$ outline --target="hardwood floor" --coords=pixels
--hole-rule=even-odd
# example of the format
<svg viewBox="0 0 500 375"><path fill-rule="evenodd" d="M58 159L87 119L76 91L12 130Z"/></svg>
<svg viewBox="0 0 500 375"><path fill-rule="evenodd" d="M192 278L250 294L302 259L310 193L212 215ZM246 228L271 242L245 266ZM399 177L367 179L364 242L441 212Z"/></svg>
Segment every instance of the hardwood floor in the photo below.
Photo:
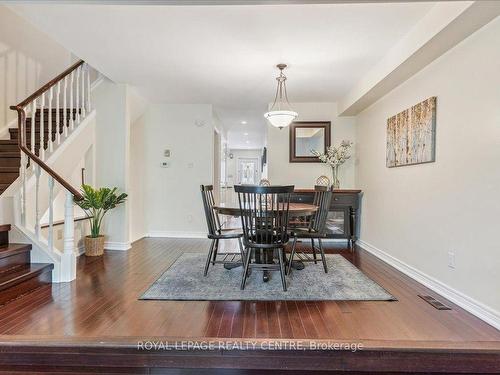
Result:
<svg viewBox="0 0 500 375"><path fill-rule="evenodd" d="M265 373L264 369L284 369L328 371L407 372L452 372L491 373L500 372L500 332L363 251L358 249L354 255L347 250L329 249L341 254L397 298L395 302L322 301L318 302L284 301L263 302L235 301L142 301L137 299L183 252L208 251L208 241L196 239L147 239L137 241L129 252L108 251L102 258L79 257L77 280L41 288L0 308L0 372L44 370L53 371L156 373L181 373L172 369L217 367L226 370L216 373ZM362 344L360 351L262 350L228 350L228 341L236 346L245 343L258 343L306 346L330 343ZM189 341L225 343L225 347L187 351L173 344ZM168 350L138 351L137 342L160 341L169 345ZM417 294L429 294L446 303L452 310L437 310L420 298Z"/></svg>

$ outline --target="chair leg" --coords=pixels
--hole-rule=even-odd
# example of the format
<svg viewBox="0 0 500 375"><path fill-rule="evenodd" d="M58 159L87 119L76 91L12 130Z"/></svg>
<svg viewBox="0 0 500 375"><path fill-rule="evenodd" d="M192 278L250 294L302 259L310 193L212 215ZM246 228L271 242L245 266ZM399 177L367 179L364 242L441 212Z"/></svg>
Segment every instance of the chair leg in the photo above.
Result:
<svg viewBox="0 0 500 375"><path fill-rule="evenodd" d="M317 256L315 246L314 240L315 239L311 238L312 251L313 253L314 263L317 264Z"/></svg>
<svg viewBox="0 0 500 375"><path fill-rule="evenodd" d="M285 276L284 257L284 250L283 248L279 248L278 253L279 263L281 276L283 288L283 291L287 292L286 280Z"/></svg>
<svg viewBox="0 0 500 375"><path fill-rule="evenodd" d="M288 264L287 271L288 276L291 272L291 270L293 259L295 252L296 245L297 239L298 238L294 237L293 245L292 246L292 250Z"/></svg>
<svg viewBox="0 0 500 375"><path fill-rule="evenodd" d="M242 237L238 238L238 243L240 251L241 258L242 264L244 267L245 261L245 253L244 251L242 242L241 238Z"/></svg>
<svg viewBox="0 0 500 375"><path fill-rule="evenodd" d="M247 250L246 258L244 262L244 267L241 284L240 288L242 291L245 287L245 285L247 277L249 267L251 258L251 254L252 250L253 249L249 248Z"/></svg>
<svg viewBox="0 0 500 375"><path fill-rule="evenodd" d="M217 239L216 238L215 243L213 254L212 265L215 265L216 258L219 244L219 239Z"/></svg>
<svg viewBox="0 0 500 375"><path fill-rule="evenodd" d="M319 247L321 254L323 264L325 273L328 273L327 263L326 262L326 258L324 253L324 249L323 248L321 239L318 239L319 245Z"/></svg>
<svg viewBox="0 0 500 375"><path fill-rule="evenodd" d="M207 276L208 270L212 256L213 251L215 243L215 240L212 240L209 251L207 258L207 259L204 271L204 276Z"/></svg>

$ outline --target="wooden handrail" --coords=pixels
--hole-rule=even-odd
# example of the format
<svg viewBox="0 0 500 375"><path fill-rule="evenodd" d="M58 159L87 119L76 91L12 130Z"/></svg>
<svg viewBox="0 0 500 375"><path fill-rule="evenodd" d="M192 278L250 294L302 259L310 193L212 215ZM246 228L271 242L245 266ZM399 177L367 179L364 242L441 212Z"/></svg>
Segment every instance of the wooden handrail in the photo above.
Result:
<svg viewBox="0 0 500 375"><path fill-rule="evenodd" d="M88 219L90 218L86 216L79 216L81 217L74 218L74 220L72 221L76 222L83 221ZM64 220L60 220L58 221L54 221L52 225L55 227L55 226L59 226L64 224L65 221ZM50 224L48 223L41 225L42 230L50 227ZM91 218L94 216L89 217Z"/></svg>
<svg viewBox="0 0 500 375"><path fill-rule="evenodd" d="M40 158L26 146L25 134L26 116L25 107L41 95L48 91L67 76L84 64L84 60L80 60L53 79L44 85L34 93L18 104L9 108L18 112L18 144L20 149L32 160L37 164L73 195L76 201L83 199L82 194L62 177L51 168ZM41 124L41 131L43 134L43 124ZM43 148L43 144L42 141L40 147ZM69 115L73 116L73 112ZM68 110L65 107L64 110Z"/></svg>
<svg viewBox="0 0 500 375"><path fill-rule="evenodd" d="M60 81L61 81L73 71L85 63L81 60L71 66L63 72L50 81L44 85L34 93L24 100L15 106L12 106L9 108L16 111L19 107L24 108L35 99L43 93L47 91L52 87L53 87Z"/></svg>

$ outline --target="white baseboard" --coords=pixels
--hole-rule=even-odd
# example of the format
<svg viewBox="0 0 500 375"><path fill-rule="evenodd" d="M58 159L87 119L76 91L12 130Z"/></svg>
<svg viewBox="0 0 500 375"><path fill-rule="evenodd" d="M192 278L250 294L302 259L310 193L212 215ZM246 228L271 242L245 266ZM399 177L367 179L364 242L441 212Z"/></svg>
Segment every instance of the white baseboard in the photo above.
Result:
<svg viewBox="0 0 500 375"><path fill-rule="evenodd" d="M146 237L148 237L148 234L146 233L142 233L142 234L135 236L137 237L131 238L131 244L132 244Z"/></svg>
<svg viewBox="0 0 500 375"><path fill-rule="evenodd" d="M173 231L150 231L147 236L149 237L153 237L176 238L207 238L207 233L205 232L195 232Z"/></svg>
<svg viewBox="0 0 500 375"><path fill-rule="evenodd" d="M456 290L436 279L405 263L372 245L362 240L359 240L355 243L365 250L391 266L447 299L482 320L500 330L500 312L497 311Z"/></svg>
<svg viewBox="0 0 500 375"><path fill-rule="evenodd" d="M113 250L126 251L130 249L131 247L131 243L129 242L116 242L106 241L104 244L105 251L106 250Z"/></svg>

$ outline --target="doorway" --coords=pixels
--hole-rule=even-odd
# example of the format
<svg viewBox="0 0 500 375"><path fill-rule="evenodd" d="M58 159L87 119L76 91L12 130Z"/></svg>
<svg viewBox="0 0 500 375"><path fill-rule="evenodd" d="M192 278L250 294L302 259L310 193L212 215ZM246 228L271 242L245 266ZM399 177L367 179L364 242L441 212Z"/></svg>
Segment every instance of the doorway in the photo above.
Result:
<svg viewBox="0 0 500 375"><path fill-rule="evenodd" d="M258 184L260 175L259 168L259 158L239 158L238 161L237 173L238 177L238 184L253 185Z"/></svg>

